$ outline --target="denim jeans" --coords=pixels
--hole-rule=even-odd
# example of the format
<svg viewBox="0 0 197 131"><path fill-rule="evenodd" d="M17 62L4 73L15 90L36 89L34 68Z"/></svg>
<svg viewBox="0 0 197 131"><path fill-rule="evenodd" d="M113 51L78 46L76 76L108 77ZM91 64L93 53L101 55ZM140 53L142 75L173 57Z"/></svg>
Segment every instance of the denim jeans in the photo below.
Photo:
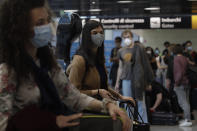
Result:
<svg viewBox="0 0 197 131"><path fill-rule="evenodd" d="M143 95L143 100L138 100L137 105L138 103L138 111L142 118L145 123L148 123L147 114L145 102L145 95ZM123 96L127 96L132 97L133 96L132 93L131 84L132 86L131 80L123 80L122 83L122 90ZM141 121L140 117L139 120L140 121Z"/></svg>

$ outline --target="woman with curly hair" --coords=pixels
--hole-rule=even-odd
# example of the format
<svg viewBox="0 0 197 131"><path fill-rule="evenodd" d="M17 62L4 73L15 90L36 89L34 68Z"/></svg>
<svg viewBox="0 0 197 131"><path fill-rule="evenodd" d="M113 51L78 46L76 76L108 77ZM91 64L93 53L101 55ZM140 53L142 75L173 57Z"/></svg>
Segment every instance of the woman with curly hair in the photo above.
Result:
<svg viewBox="0 0 197 131"><path fill-rule="evenodd" d="M72 114L70 110L78 112L87 108L96 111L108 111L114 120L119 115L123 121L123 128L125 131L130 128L130 124L128 116L116 106L108 99L104 99L103 102L99 101L80 93L75 87L71 85L64 73L64 72L57 63L53 56L53 55L48 46L51 36L50 16L49 9L47 8L45 0L5 0L1 7L0 14L0 46L1 50L0 54L3 62L0 66L0 123L1 125L0 130L4 131L7 126L7 131L19 130L21 131L56 130L60 130L65 127L74 126L80 123L71 121L81 117L81 114Z"/></svg>

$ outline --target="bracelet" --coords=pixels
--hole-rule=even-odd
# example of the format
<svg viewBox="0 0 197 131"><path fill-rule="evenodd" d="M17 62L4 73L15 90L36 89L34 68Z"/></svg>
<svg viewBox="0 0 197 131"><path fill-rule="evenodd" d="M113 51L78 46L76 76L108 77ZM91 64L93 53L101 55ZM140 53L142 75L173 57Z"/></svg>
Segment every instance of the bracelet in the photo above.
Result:
<svg viewBox="0 0 197 131"><path fill-rule="evenodd" d="M104 113L108 113L108 111L107 104L112 103L112 104L116 104L116 102L110 99L104 98L102 101L102 108L101 112Z"/></svg>

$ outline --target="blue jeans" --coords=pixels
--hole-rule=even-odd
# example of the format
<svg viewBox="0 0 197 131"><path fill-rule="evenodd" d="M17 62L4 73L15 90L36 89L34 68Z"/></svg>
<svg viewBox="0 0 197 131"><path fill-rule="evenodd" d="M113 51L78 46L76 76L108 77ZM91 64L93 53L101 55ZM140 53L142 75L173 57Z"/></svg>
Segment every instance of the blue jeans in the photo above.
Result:
<svg viewBox="0 0 197 131"><path fill-rule="evenodd" d="M148 123L147 114L145 102L145 95L143 95L143 100L138 100L137 105L138 103L138 111L142 118L145 123ZM123 96L125 96L132 97L133 95L132 96L131 84L132 84L130 80L123 80L122 83L122 90ZM141 121L140 117L139 120L140 121Z"/></svg>

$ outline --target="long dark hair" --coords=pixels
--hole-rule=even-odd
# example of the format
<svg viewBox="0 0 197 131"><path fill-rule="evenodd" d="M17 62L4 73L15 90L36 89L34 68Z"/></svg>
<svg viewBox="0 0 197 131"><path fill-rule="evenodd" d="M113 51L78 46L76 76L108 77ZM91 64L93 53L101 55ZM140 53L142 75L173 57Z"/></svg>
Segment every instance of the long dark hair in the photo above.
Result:
<svg viewBox="0 0 197 131"><path fill-rule="evenodd" d="M28 77L30 73L33 73L32 70L31 64L27 62L29 57L25 48L25 44L31 44L31 40L33 36L32 33L32 20L31 15L30 13L32 9L46 6L46 4L45 0L7 0L2 4L0 12L0 48L2 49L0 53L2 57L2 61L8 65L8 69L10 70L12 68L16 72L17 78L21 78ZM48 66L48 69L57 68L57 64L53 56L51 51L47 45L46 47L40 48L37 51L37 56L43 64ZM46 9L48 9L47 6Z"/></svg>
<svg viewBox="0 0 197 131"><path fill-rule="evenodd" d="M82 32L82 42L79 48L76 53L77 54L82 55L85 59L88 65L91 66L96 66L94 65L98 64L102 66L104 66L105 61L104 52L104 42L101 47L98 47L97 54L93 53L92 49L94 46L94 45L91 38L91 30L96 28L101 27L103 30L103 27L101 23L93 20L89 20L85 25Z"/></svg>

